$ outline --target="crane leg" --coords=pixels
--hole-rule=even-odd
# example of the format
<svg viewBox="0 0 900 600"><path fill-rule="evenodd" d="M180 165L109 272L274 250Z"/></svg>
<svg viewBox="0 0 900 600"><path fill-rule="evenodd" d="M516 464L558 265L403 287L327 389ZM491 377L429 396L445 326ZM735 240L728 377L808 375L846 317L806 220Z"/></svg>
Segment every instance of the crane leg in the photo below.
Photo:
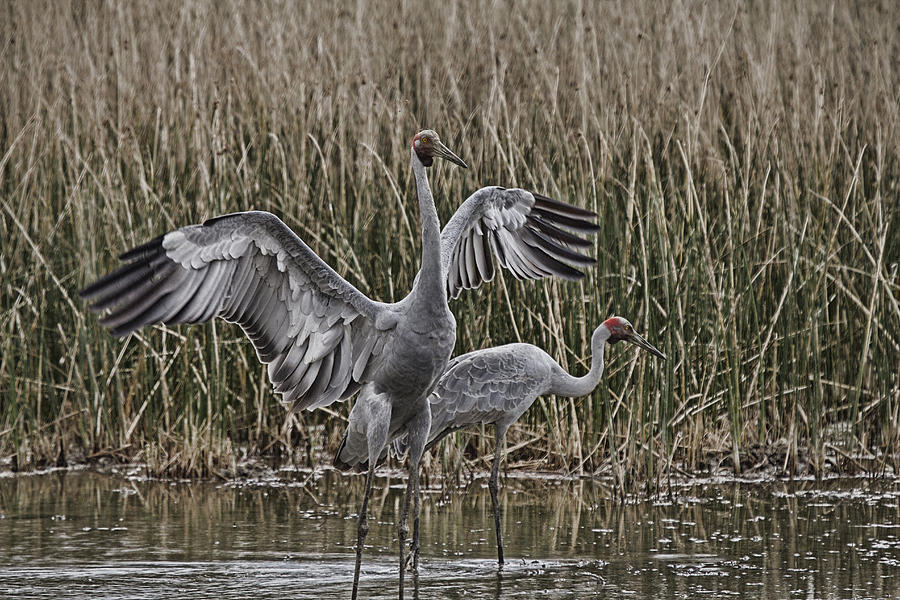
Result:
<svg viewBox="0 0 900 600"><path fill-rule="evenodd" d="M400 598L403 597L405 571L409 558L406 554L406 542L409 532L409 516L410 500L414 496L415 510L415 529L413 545L410 549L414 556L418 553L418 519L420 502L419 491L419 466L430 427L430 410L426 402L426 408L414 417L407 426L409 447L409 479L398 528L398 535L400 547L400 571L399 576ZM417 557L413 565L417 567Z"/></svg>
<svg viewBox="0 0 900 600"><path fill-rule="evenodd" d="M501 435L498 431L497 436L497 440L489 484L489 488L491 495L494 516L497 545L498 565L501 569L504 563L500 518L500 509L498 497L498 491L499 465L505 438L505 432Z"/></svg>
<svg viewBox="0 0 900 600"><path fill-rule="evenodd" d="M406 554L406 541L409 533L408 520L410 501L412 493L412 466L410 461L410 472L400 517L398 524L398 540L400 552L399 557L399 598L402 600L404 596L405 570L408 557Z"/></svg>
<svg viewBox="0 0 900 600"><path fill-rule="evenodd" d="M414 507L413 530L413 538L410 550L413 558L413 570L417 572L420 546L419 545L419 526L420 504L420 497L419 482L418 477L416 479L414 493Z"/></svg>
<svg viewBox="0 0 900 600"><path fill-rule="evenodd" d="M375 471L378 460L387 443L388 431L390 425L391 411L391 404L383 394L364 398L360 397L357 402L366 402L365 408L368 412L366 431L368 458L368 468L365 492L358 519L358 535L352 594L352 600L357 600L362 555L365 539L369 530L367 516L368 506L372 491Z"/></svg>
<svg viewBox="0 0 900 600"><path fill-rule="evenodd" d="M375 461L370 460L367 475L365 492L358 519L358 535L352 594L352 600L357 600L362 554L365 540L369 530L367 518L367 509L373 485L375 466Z"/></svg>

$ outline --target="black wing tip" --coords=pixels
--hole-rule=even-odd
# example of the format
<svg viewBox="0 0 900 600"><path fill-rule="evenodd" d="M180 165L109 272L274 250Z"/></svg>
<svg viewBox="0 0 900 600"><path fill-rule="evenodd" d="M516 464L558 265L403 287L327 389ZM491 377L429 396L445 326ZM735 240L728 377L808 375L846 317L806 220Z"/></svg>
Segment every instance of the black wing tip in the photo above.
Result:
<svg viewBox="0 0 900 600"><path fill-rule="evenodd" d="M563 243L570 247L585 248L590 248L593 244L590 240L580 237L576 234L556 226L536 214L530 214L527 218L527 223L534 234L547 239L551 239L556 243Z"/></svg>
<svg viewBox="0 0 900 600"><path fill-rule="evenodd" d="M78 296L82 299L87 300L100 296L101 301L107 296L103 295L108 292L110 287L118 281L127 277L148 266L152 260L158 257L163 251L162 243L164 236L160 236L123 253L119 256L119 260L125 263L114 270L102 276L82 289L78 291Z"/></svg>
<svg viewBox="0 0 900 600"><path fill-rule="evenodd" d="M101 277L78 291L78 296L84 300L88 300L94 297L98 292L101 289L116 276L121 269L118 269Z"/></svg>
<svg viewBox="0 0 900 600"><path fill-rule="evenodd" d="M333 466L341 472L355 472L360 473L368 470L368 460L354 465L345 462L339 459L337 453L333 461Z"/></svg>
<svg viewBox="0 0 900 600"><path fill-rule="evenodd" d="M337 469L343 472L348 472L354 470L354 466L339 459L338 454L336 454L333 460L333 466Z"/></svg>
<svg viewBox="0 0 900 600"><path fill-rule="evenodd" d="M581 267L589 267L595 265L597 261L594 257L585 256L575 264ZM583 278L584 274L576 268Z"/></svg>
<svg viewBox="0 0 900 600"><path fill-rule="evenodd" d="M202 222L201 227L211 226L230 219L237 217L251 218L259 220L260 219L267 221L275 221L282 222L278 216L268 211L262 210L249 210L245 211L234 212L216 216L209 218Z"/></svg>
<svg viewBox="0 0 900 600"><path fill-rule="evenodd" d="M347 439L346 432L338 449L335 453L332 464L335 468L343 472L352 472L362 473L368 471L369 467L369 461L367 460L352 464L345 461L340 458L342 451L344 450ZM385 453L385 455L376 462L376 467L381 465L387 461L389 453Z"/></svg>
<svg viewBox="0 0 900 600"><path fill-rule="evenodd" d="M566 238L556 237L546 234L539 230L529 230L531 234L535 237L534 241L525 240L527 245L538 248L556 259L584 266L589 266L596 263L596 259L564 244L570 244L570 240ZM585 241L571 234L567 234L580 241ZM580 246L587 247L591 245L587 243Z"/></svg>
<svg viewBox="0 0 900 600"><path fill-rule="evenodd" d="M132 272L135 268L135 263L129 263L101 277L78 292L79 297L86 300L90 299L102 294L109 285L122 277L126 276Z"/></svg>
<svg viewBox="0 0 900 600"><path fill-rule="evenodd" d="M537 261L539 267L549 270L552 275L566 280L573 281L581 280L585 277L585 273L573 266L555 258L543 251L541 256L534 253L532 258Z"/></svg>
<svg viewBox="0 0 900 600"><path fill-rule="evenodd" d="M118 339L122 339L130 335L136 331L136 328L127 326L122 326L124 327L109 328L109 334Z"/></svg>
<svg viewBox="0 0 900 600"><path fill-rule="evenodd" d="M426 444L423 451L430 451L446 437L451 434L461 430L465 428L465 426L448 426L432 437L429 433L430 440ZM449 370L450 366L449 364L447 370Z"/></svg>
<svg viewBox="0 0 900 600"><path fill-rule="evenodd" d="M114 312L99 319L99 323L109 331L110 335L117 338L124 338L141 328L145 323L141 322L138 318L133 318L121 323L116 323L120 316Z"/></svg>
<svg viewBox="0 0 900 600"><path fill-rule="evenodd" d="M347 434L345 433L339 446L335 453L332 464L335 468L343 472L347 472L353 470L354 466L340 459L340 456L344 449L347 441Z"/></svg>
<svg viewBox="0 0 900 600"><path fill-rule="evenodd" d="M587 233L594 233L600 230L600 226L577 216L569 216L557 211L536 205L532 209L532 213L537 215L548 222L577 231Z"/></svg>
<svg viewBox="0 0 900 600"><path fill-rule="evenodd" d="M162 249L163 235L158 237L120 254L119 260L126 263L96 280L78 291L78 296L83 299L90 299L103 289L111 282L133 271L144 263L148 262L147 258L152 258L158 255Z"/></svg>
<svg viewBox="0 0 900 600"><path fill-rule="evenodd" d="M162 248L162 243L165 235L161 235L118 255L119 260L125 262L129 262L143 257L149 254L157 254Z"/></svg>
<svg viewBox="0 0 900 600"><path fill-rule="evenodd" d="M599 216L593 211L575 206L571 204L553 199L543 194L532 192L533 195L538 206L550 211L566 214L572 216L595 219Z"/></svg>
<svg viewBox="0 0 900 600"><path fill-rule="evenodd" d="M221 215L209 218L204 221L201 226L204 227L210 226L220 222L228 219L234 216L233 214L224 214L226 215Z"/></svg>

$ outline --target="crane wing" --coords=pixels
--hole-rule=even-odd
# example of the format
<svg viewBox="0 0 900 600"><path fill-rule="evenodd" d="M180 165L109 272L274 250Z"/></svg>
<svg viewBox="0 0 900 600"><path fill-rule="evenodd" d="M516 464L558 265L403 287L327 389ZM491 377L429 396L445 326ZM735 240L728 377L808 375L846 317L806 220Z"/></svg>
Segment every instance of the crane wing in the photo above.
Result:
<svg viewBox="0 0 900 600"><path fill-rule="evenodd" d="M498 424L508 426L523 414L544 390L549 380L550 369L549 362L533 355L532 348L520 343L467 353L453 359L429 398L432 420L426 448L431 448L449 433L474 424Z"/></svg>
<svg viewBox="0 0 900 600"><path fill-rule="evenodd" d="M572 265L585 266L596 261L578 250L590 247L591 242L577 235L594 233L600 228L589 220L596 218L595 213L524 190L498 187L485 187L472 194L457 210L441 232L442 265L446 274L448 294L455 299L463 289L471 289L493 279L495 272L492 254L496 256L501 266L508 269L519 279L533 279L556 276L571 280L581 279L585 275Z"/></svg>
<svg viewBox="0 0 900 600"><path fill-rule="evenodd" d="M378 359L395 323L385 305L372 301L334 271L273 214L255 211L226 215L172 231L119 256L126 264L82 290L79 295L92 301L90 308L96 312L109 310L100 322L119 337L151 324L200 323L218 317L239 324L255 346L260 361L267 364L271 384L295 410L318 408L354 394L366 378L368 366Z"/></svg>

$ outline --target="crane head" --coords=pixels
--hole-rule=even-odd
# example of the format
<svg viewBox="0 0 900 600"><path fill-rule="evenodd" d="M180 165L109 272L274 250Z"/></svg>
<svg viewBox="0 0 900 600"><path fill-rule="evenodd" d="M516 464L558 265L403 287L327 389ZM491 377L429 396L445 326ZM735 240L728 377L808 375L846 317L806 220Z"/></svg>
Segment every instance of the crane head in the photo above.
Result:
<svg viewBox="0 0 900 600"><path fill-rule="evenodd" d="M648 351L652 354L665 360L666 356L636 332L631 324L628 320L621 317L614 316L606 320L603 324L609 331L610 335L607 341L612 344L622 341L628 341Z"/></svg>
<svg viewBox="0 0 900 600"><path fill-rule="evenodd" d="M419 159L425 167L430 167L433 163L433 158L443 158L463 168L467 168L466 163L442 143L437 133L432 130L423 130L416 134L412 142L413 149Z"/></svg>

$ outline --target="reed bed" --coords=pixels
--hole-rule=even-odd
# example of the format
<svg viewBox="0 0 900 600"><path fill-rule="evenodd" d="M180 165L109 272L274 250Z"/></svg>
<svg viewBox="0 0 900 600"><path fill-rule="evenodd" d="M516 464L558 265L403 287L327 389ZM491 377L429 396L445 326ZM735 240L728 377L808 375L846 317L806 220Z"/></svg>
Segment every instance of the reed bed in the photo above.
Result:
<svg viewBox="0 0 900 600"><path fill-rule="evenodd" d="M346 278L375 299L396 300L408 291L419 265L418 217L407 147L417 129L433 127L472 167L467 171L439 165L431 178L444 220L470 192L485 184L526 187L595 210L601 215L595 266L581 283L521 283L507 276L450 304L459 321L458 352L519 340L537 344L578 375L587 368L591 330L612 313L627 317L671 358L665 363L620 345L607 350L606 380L590 398L542 398L509 434L510 461L521 466L610 476L619 490L656 489L672 474L768 468L772 473L898 472L900 453L900 97L900 16L891 3L510 3L241 3L237 2L4 3L0 20L0 455L12 469L109 457L144 462L153 474L234 476L245 458L328 463L349 410L349 403L289 416L272 392L250 344L228 323L144 330L125 340L111 339L76 296L78 288L114 266L117 253L163 232L222 213L253 208L276 212ZM490 429L459 434L430 460L433 469L480 468L492 445Z"/></svg>

